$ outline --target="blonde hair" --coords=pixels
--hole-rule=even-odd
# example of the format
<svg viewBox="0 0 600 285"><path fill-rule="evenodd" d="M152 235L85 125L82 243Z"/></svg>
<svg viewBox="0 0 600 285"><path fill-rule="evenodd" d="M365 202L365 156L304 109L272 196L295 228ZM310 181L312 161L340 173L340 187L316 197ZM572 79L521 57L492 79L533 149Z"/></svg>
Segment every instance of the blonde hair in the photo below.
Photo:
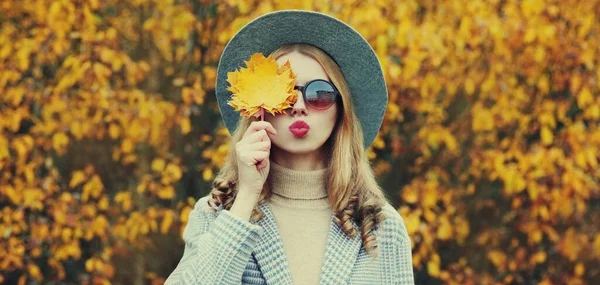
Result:
<svg viewBox="0 0 600 285"><path fill-rule="evenodd" d="M349 89L338 65L326 53L314 46L306 44L293 44L282 46L270 54L274 59L295 50L312 57L320 63L341 94L342 104L337 104L342 112L338 112L338 117L331 136L326 143L328 147L330 154L326 185L329 193L328 198L335 215L335 220L345 234L349 237L354 237L359 231L352 225L352 218L360 228L361 238L365 249L374 259L379 253L375 236L371 234L385 218L382 208L386 201L385 194L379 186L375 178L372 167L363 148L363 134L360 122L355 114ZM212 183L212 198L207 203L215 210L222 205L224 209L230 209L235 199L237 192L235 185L238 178L236 156L234 148L230 148L224 164ZM261 219L265 214L257 207L261 202L269 199L272 193L268 188L268 183L265 183L259 198L259 203L254 207L251 217L251 222ZM241 117L237 128L231 136L231 146L241 140L252 119Z"/></svg>

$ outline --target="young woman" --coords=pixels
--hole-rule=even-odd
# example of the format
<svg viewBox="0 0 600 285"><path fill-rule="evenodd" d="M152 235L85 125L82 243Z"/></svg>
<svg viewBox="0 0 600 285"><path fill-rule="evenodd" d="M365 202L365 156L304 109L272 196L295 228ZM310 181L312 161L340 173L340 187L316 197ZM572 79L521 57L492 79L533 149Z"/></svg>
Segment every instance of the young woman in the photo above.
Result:
<svg viewBox="0 0 600 285"><path fill-rule="evenodd" d="M365 152L379 130L387 103L387 90L379 62L369 44L351 27L332 17L316 12L296 10L284 10L264 15L252 21L239 31L226 46L219 63L216 92L222 117L232 135L227 159L214 181L211 193L199 199L190 215L183 236L185 247L182 259L165 284L414 284L410 239L400 215L390 204L377 183ZM236 69L254 52L269 54L282 66L288 59L297 78L298 100L283 114L271 115L266 112L264 121L242 117L227 104L231 96L225 85L226 74Z"/></svg>

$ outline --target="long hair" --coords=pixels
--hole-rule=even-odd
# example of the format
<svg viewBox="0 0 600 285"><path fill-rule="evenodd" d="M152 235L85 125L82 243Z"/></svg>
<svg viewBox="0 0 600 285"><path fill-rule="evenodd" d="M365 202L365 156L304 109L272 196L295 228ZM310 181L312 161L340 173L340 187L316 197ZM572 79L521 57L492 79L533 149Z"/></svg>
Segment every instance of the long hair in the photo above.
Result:
<svg viewBox="0 0 600 285"><path fill-rule="evenodd" d="M294 50L298 51L313 58L319 62L341 94L342 104L338 104L339 111L335 126L330 137L326 142L330 156L326 182L329 202L335 214L335 221L348 237L353 237L359 232L352 223L352 219L358 225L364 249L374 258L379 254L376 238L372 233L385 218L382 208L386 201L385 194L379 186L375 178L372 167L363 147L363 133L361 125L355 113L349 88L339 67L329 55L314 46L306 44L291 44L282 46L269 55L275 59ZM211 192L212 196L208 203L215 212L220 205L225 209L230 209L235 199L237 192L236 182L238 177L235 149L230 147L224 164L214 179ZM261 220L264 214L258 207L260 203L269 199L272 194L266 182L259 197L259 201L252 211L251 221ZM230 145L234 145L242 139L244 133L253 120L249 118L241 117L237 129L232 133Z"/></svg>

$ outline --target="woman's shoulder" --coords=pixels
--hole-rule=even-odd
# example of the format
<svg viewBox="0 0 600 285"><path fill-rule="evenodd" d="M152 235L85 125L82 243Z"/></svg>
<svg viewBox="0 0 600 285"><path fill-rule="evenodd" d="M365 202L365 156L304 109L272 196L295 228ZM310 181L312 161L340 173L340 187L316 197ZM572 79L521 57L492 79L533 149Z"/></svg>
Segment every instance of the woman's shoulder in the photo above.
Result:
<svg viewBox="0 0 600 285"><path fill-rule="evenodd" d="M206 233L212 225L213 231L219 232L223 236L235 236L242 232L254 233L259 234L262 232L262 227L253 224L234 215L228 211L224 211L222 207L214 207L210 202L213 195L209 193L208 195L202 197L196 201L193 210L191 210L188 216L188 220L183 233L184 240L191 242L196 241L198 235Z"/></svg>
<svg viewBox="0 0 600 285"><path fill-rule="evenodd" d="M199 198L194 205L194 207L191 214L200 216L204 218L211 219L213 219L217 217L222 208L220 207L213 207L210 202L212 198L212 194L208 192L208 194Z"/></svg>
<svg viewBox="0 0 600 285"><path fill-rule="evenodd" d="M235 224L241 224L245 227L256 227L255 222L251 222L243 219L233 214L232 214L230 210L225 210L223 206L215 206L212 202L212 194L210 193L202 197L195 203L193 211L199 216L206 221L211 222L217 218L222 215L221 220L232 225Z"/></svg>
<svg viewBox="0 0 600 285"><path fill-rule="evenodd" d="M378 227L378 240L384 243L399 243L406 242L410 243L410 239L403 218L400 214L398 210L394 207L387 201L385 201L382 207L382 211L386 218L381 223Z"/></svg>
<svg viewBox="0 0 600 285"><path fill-rule="evenodd" d="M222 210L222 207L215 207L213 208L209 202L212 197L212 193L208 193L208 194L199 198L196 202L194 206L194 211L204 214L208 214L213 216L217 216L220 210Z"/></svg>

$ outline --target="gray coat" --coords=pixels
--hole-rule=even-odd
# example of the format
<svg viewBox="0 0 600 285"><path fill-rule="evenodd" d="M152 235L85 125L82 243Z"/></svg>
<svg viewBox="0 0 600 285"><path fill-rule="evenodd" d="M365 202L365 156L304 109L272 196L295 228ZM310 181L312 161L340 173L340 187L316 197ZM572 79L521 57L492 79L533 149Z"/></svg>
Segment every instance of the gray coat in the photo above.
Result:
<svg viewBox="0 0 600 285"><path fill-rule="evenodd" d="M213 213L207 204L210 194L197 201L194 208L190 213L188 223L184 230L183 237L185 244L183 256L175 269L168 278L166 284L292 284L291 275L274 217L267 204L263 203L259 206L266 216L259 221L246 221L232 214L229 210L221 209ZM392 206L386 203L383 211L388 218L380 224L375 234L380 251L379 256L374 260L361 248L362 242L359 234L350 240L335 222L333 213L320 280L320 284L414 284L411 250L411 242L402 218Z"/></svg>

